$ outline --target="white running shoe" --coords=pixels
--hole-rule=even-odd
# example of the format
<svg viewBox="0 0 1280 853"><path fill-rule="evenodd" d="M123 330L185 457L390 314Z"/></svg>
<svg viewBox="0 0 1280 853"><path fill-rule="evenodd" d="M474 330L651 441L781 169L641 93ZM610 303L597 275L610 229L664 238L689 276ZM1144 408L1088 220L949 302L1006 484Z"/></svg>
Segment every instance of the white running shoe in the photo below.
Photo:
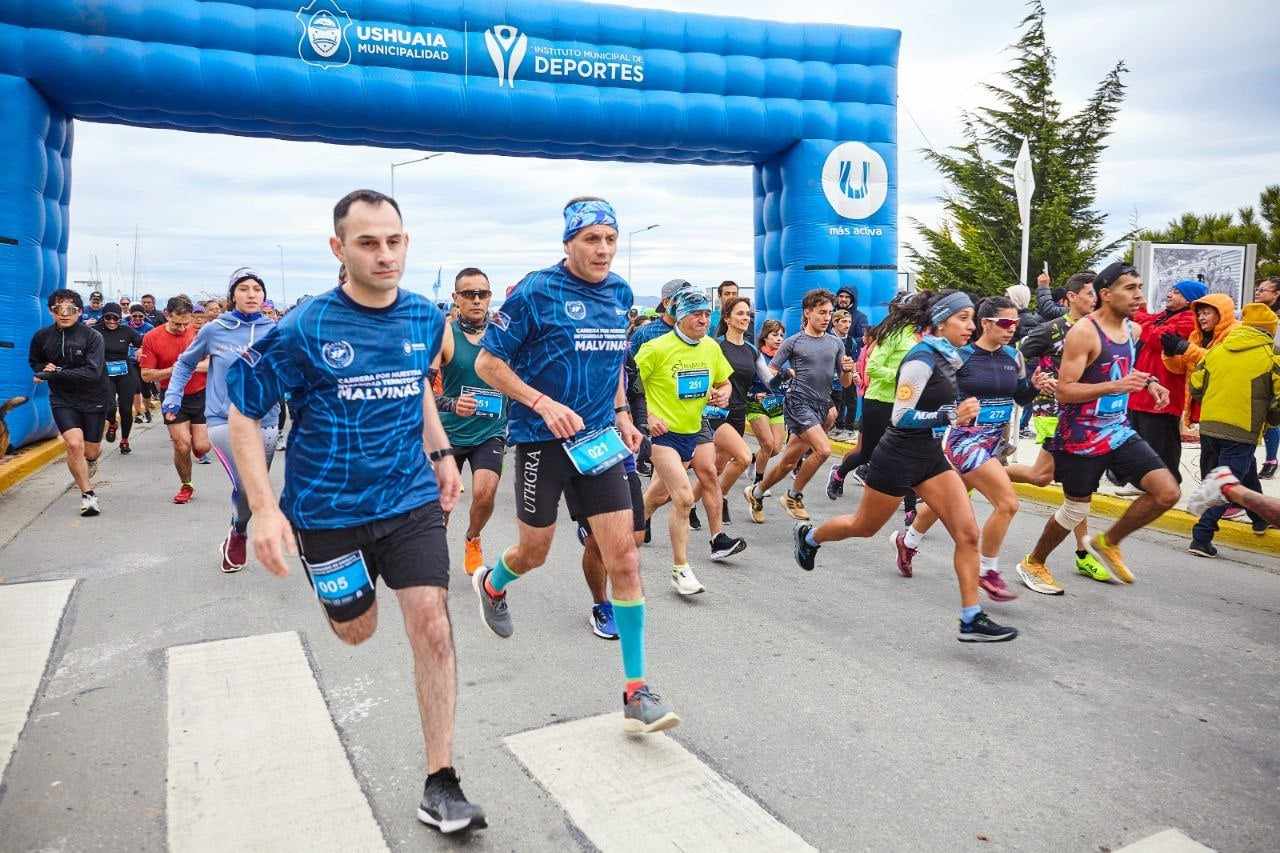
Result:
<svg viewBox="0 0 1280 853"><path fill-rule="evenodd" d="M92 495L82 494L82 498L80 506L80 512L81 516L90 517L100 515L100 508L96 494Z"/></svg>
<svg viewBox="0 0 1280 853"><path fill-rule="evenodd" d="M686 564L682 566L673 566L671 583L676 592L683 596L689 596L705 592L704 588L694 574L690 566Z"/></svg>

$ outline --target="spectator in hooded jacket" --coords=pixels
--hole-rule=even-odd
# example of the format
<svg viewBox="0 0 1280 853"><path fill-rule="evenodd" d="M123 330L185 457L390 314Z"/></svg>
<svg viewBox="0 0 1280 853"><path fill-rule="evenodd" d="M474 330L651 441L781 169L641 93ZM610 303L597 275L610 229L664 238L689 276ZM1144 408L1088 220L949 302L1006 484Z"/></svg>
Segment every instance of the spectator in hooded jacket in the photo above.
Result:
<svg viewBox="0 0 1280 853"><path fill-rule="evenodd" d="M1192 303L1191 310L1195 314L1196 326L1186 339L1169 332L1164 333L1160 339L1163 365L1171 374L1176 386L1177 374L1188 378L1210 349L1218 345L1237 324L1233 299L1224 294L1212 293ZM1200 450L1200 477L1219 464L1214 444L1202 444ZM1183 422L1189 426L1200 422L1200 403L1187 394L1182 414Z"/></svg>
<svg viewBox="0 0 1280 853"><path fill-rule="evenodd" d="M1266 425L1280 425L1280 357L1275 354L1274 343L1278 317L1267 305L1252 302L1244 308L1241 321L1232 327L1220 344L1211 348L1191 374L1188 383L1190 394L1201 402L1201 444L1211 446L1219 464L1227 466L1243 486L1254 491L1261 491L1255 454L1259 439ZM1198 556L1213 557L1218 553L1211 542L1226 506L1207 508L1193 529L1193 539L1187 551ZM1261 515L1249 510L1254 532L1260 535L1266 532L1269 523Z"/></svg>
<svg viewBox="0 0 1280 853"><path fill-rule="evenodd" d="M845 353L856 362L859 359L869 324L866 314L858 309L856 291L849 287L841 287L836 294L836 310L844 310L849 312L852 322L846 334L842 336ZM841 399L837 409L838 414L836 427L840 429L854 430L860 418L861 403L856 383L840 390Z"/></svg>
<svg viewBox="0 0 1280 853"><path fill-rule="evenodd" d="M1182 447L1180 420L1186 402L1184 381L1171 373L1162 360L1162 337L1168 333L1184 340L1190 336L1196 325L1196 318L1190 306L1194 302L1205 297L1208 292L1204 284L1194 280L1185 280L1177 283L1167 292L1164 310L1158 313L1136 312L1132 319L1141 327L1135 368L1152 375L1170 392L1166 406L1159 407L1146 389L1131 394L1129 400L1130 421L1134 429L1157 453L1179 482Z"/></svg>

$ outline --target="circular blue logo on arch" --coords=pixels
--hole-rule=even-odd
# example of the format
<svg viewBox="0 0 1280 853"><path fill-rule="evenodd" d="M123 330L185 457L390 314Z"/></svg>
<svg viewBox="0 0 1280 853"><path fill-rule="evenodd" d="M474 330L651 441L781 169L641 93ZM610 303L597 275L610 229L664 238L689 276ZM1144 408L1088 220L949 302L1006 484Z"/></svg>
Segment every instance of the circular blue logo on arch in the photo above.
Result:
<svg viewBox="0 0 1280 853"><path fill-rule="evenodd" d="M821 178L822 188L827 201L836 213L847 219L865 219L877 212L886 200L888 191L887 164L878 152L861 142L846 142L834 147L824 162Z"/></svg>
<svg viewBox="0 0 1280 853"><path fill-rule="evenodd" d="M348 31L352 23L350 15L334 0L313 0L299 9L296 16L302 27L298 48L300 59L309 64L326 69L342 67L351 62L352 52L348 37Z"/></svg>

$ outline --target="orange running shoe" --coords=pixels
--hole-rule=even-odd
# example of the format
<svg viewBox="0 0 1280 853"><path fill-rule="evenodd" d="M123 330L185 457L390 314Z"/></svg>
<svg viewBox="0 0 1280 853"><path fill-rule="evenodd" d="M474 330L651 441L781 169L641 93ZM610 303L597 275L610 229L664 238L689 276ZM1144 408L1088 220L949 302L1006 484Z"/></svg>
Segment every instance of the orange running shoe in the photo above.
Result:
<svg viewBox="0 0 1280 853"><path fill-rule="evenodd" d="M1135 580L1134 576L1125 563L1119 547L1108 542L1104 533L1100 533L1086 540L1086 548L1090 552L1109 569L1112 575L1126 584L1132 584Z"/></svg>
<svg viewBox="0 0 1280 853"><path fill-rule="evenodd" d="M475 539L468 539L465 544L464 567L467 575L472 575L485 564L480 540L477 536Z"/></svg>
<svg viewBox="0 0 1280 853"><path fill-rule="evenodd" d="M183 484L173 498L173 503L178 504L187 504L192 498L194 494L194 487L190 484Z"/></svg>

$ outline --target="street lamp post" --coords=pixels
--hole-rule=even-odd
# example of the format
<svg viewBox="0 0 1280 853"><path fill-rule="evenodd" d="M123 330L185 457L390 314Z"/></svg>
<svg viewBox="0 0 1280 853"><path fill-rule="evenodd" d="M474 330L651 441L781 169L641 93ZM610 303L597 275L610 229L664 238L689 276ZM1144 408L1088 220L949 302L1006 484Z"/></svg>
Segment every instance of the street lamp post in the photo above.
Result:
<svg viewBox="0 0 1280 853"><path fill-rule="evenodd" d="M390 196L395 198L395 172L396 168L426 161L441 156L447 152L440 152L411 160L397 163L390 163L391 191Z"/></svg>
<svg viewBox="0 0 1280 853"><path fill-rule="evenodd" d="M285 281L285 273L284 250L282 244L277 244L280 254L280 268L281 276L280 280L281 286L281 304L287 307L287 299Z"/></svg>
<svg viewBox="0 0 1280 853"><path fill-rule="evenodd" d="M627 278L629 285L632 280L632 240L634 235L652 230L660 226L660 224L653 224L643 228L628 233L628 274Z"/></svg>

